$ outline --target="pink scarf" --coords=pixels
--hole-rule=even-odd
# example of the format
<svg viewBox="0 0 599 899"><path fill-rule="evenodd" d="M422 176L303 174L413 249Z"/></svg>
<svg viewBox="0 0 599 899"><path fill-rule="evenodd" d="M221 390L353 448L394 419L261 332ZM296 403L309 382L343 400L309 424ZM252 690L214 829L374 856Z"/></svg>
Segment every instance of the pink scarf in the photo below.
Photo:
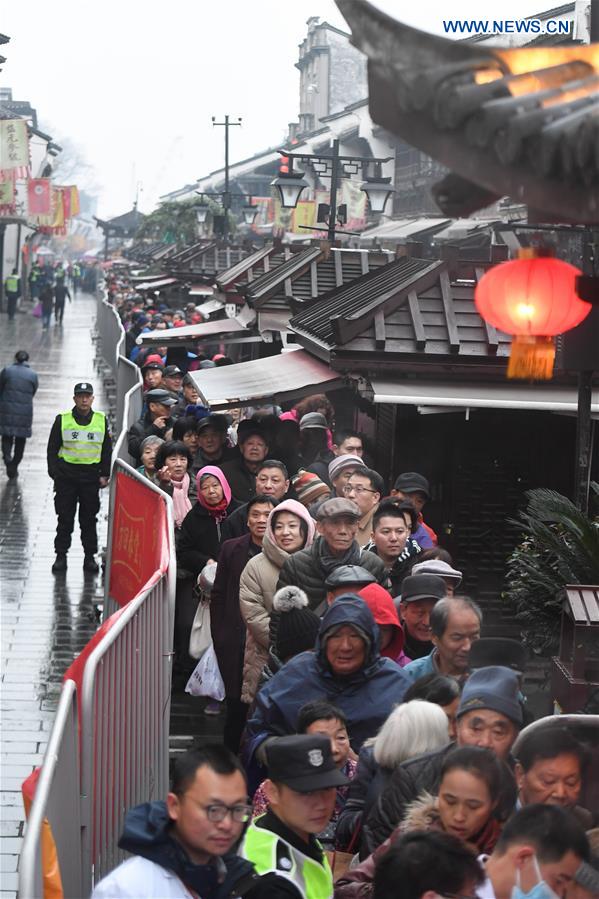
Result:
<svg viewBox="0 0 599 899"><path fill-rule="evenodd" d="M176 527L180 527L185 517L192 507L189 497L189 492L190 478L187 472L180 481L171 480L173 491L173 510Z"/></svg>
<svg viewBox="0 0 599 899"><path fill-rule="evenodd" d="M217 525L227 516L227 510L232 498L232 494L230 486L222 470L216 466L207 465L200 469L196 476L197 494L197 502L214 518ZM201 490L201 479L206 475L210 475L216 478L221 485L224 495L222 500L217 505L209 505L205 500Z"/></svg>

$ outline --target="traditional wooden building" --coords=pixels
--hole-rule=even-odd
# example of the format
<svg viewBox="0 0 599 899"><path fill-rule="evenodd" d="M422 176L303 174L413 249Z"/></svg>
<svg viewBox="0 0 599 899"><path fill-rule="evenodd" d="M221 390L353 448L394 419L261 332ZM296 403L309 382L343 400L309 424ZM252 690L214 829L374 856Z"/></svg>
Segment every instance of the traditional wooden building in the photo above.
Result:
<svg viewBox="0 0 599 899"><path fill-rule="evenodd" d="M400 471L419 471L430 480L433 498L426 515L462 568L477 573L472 589L497 595L507 555L517 541L510 520L522 504L524 490L546 485L566 494L571 492L575 455L575 418L577 403L575 379L563 371L545 386L506 381L505 373L511 338L482 321L474 305L474 286L491 263L426 260L404 257L330 292L291 319L290 326L301 346L342 375L360 397L357 408L347 403L338 416L348 423L353 419L370 439L375 466L391 484ZM599 418L599 391L594 390L593 414Z"/></svg>

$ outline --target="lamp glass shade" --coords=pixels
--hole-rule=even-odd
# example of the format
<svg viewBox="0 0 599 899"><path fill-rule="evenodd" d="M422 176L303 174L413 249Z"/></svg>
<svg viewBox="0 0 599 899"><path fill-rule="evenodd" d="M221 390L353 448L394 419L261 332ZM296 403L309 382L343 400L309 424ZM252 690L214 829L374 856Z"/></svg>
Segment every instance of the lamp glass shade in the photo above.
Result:
<svg viewBox="0 0 599 899"><path fill-rule="evenodd" d="M395 191L391 184L391 178L372 178L365 181L360 185L360 189L364 191L367 195L371 211L374 213L383 213L388 199Z"/></svg>
<svg viewBox="0 0 599 899"><path fill-rule="evenodd" d="M476 308L483 319L504 333L519 336L555 336L572 329L582 322L590 312L592 306L578 297L576 290L576 278L582 273L576 267L555 258L540 257L529 259L520 259L502 263L491 268L480 280L475 291Z"/></svg>
<svg viewBox="0 0 599 899"><path fill-rule="evenodd" d="M203 205L203 204L195 207L196 211L196 217L198 224L202 224L206 222L207 217L209 210L208 205Z"/></svg>
<svg viewBox="0 0 599 899"><path fill-rule="evenodd" d="M303 189L309 186L307 181L302 177L294 172L290 174L281 174L271 182L271 186L275 186L278 190L282 207L287 208L295 208Z"/></svg>
<svg viewBox="0 0 599 899"><path fill-rule="evenodd" d="M244 223L248 225L252 225L254 221L259 210L257 206L247 205L242 208L242 212Z"/></svg>

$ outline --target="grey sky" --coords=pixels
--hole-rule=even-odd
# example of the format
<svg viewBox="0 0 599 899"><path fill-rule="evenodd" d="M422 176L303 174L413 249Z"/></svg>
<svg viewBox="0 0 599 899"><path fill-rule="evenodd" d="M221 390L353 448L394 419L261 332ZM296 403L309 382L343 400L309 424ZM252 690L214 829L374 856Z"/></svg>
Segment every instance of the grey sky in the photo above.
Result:
<svg viewBox="0 0 599 899"><path fill-rule="evenodd" d="M95 171L100 190L100 216L113 216L129 209L135 196L136 182L141 182L140 209L150 211L159 196L223 165L223 128L212 128L211 116L243 116L243 126L231 131L231 160L240 159L283 141L288 123L297 117L299 72L294 66L309 16L316 15L343 29L346 25L333 0L167 0L105 0L95 5L67 0L54 0L50 6L12 2L4 7L1 30L12 38L2 51L7 58L1 82L13 88L13 98L31 101L45 124L76 142ZM546 5L535 0L503 0L499 3L462 0L449 4L436 0L418 0L412 4L395 0L377 0L378 7L418 28L441 33L443 18L517 18L537 12Z"/></svg>

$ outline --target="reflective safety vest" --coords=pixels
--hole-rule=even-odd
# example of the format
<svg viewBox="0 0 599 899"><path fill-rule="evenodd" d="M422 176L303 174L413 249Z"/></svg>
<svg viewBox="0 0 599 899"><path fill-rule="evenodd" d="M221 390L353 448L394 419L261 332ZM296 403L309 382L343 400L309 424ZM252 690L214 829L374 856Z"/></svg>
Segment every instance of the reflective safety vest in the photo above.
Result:
<svg viewBox="0 0 599 899"><path fill-rule="evenodd" d="M280 836L268 830L257 827L252 823L247 830L239 854L253 863L258 874L263 875L271 873L288 880L294 884L303 899L329 899L334 896L333 877L328 860L323 853L323 863L321 864L292 846Z"/></svg>
<svg viewBox="0 0 599 899"><path fill-rule="evenodd" d="M9 275L5 281L5 289L7 293L17 293L19 288L19 280L17 276L13 275Z"/></svg>
<svg viewBox="0 0 599 899"><path fill-rule="evenodd" d="M62 445L58 453L58 457L71 464L96 464L100 462L103 442L106 429L106 415L102 412L93 412L92 419L88 425L82 425L77 422L72 411L61 414L61 423Z"/></svg>

